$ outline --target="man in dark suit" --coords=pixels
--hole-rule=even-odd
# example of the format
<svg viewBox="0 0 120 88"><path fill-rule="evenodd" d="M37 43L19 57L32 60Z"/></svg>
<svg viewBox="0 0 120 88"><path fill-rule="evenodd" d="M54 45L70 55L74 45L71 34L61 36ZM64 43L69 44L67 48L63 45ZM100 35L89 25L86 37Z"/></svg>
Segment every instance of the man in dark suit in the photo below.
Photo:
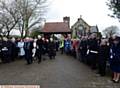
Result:
<svg viewBox="0 0 120 88"><path fill-rule="evenodd" d="M91 34L91 39L90 39L88 44L89 54L90 63L91 67L93 70L96 69L97 64L98 52L98 48L99 50L98 46L98 42L96 38L97 37L96 34Z"/></svg>
<svg viewBox="0 0 120 88"><path fill-rule="evenodd" d="M81 60L82 62L86 62L86 58L87 48L87 39L86 41L85 36L83 36L79 46L80 54L81 56Z"/></svg>
<svg viewBox="0 0 120 88"><path fill-rule="evenodd" d="M40 63L42 58L43 46L43 41L40 35L38 35L37 46L37 53L38 63Z"/></svg>
<svg viewBox="0 0 120 88"><path fill-rule="evenodd" d="M16 57L17 47L16 46L16 42L14 41L16 41L14 37L13 37L10 42L11 44L11 48L10 46L11 50L11 53L10 58L11 56L11 61L14 61Z"/></svg>
<svg viewBox="0 0 120 88"><path fill-rule="evenodd" d="M10 46L10 45L7 38L5 37L3 37L2 46L1 48L2 60L3 63L9 63L10 62L10 58L9 54L10 50L9 52L10 48L9 50Z"/></svg>
<svg viewBox="0 0 120 88"><path fill-rule="evenodd" d="M2 52L2 39L0 37L0 58L1 60Z"/></svg>
<svg viewBox="0 0 120 88"><path fill-rule="evenodd" d="M49 58L51 59L55 59L56 53L56 46L52 38L50 38L50 41L48 45L48 50Z"/></svg>
<svg viewBox="0 0 120 88"><path fill-rule="evenodd" d="M27 37L25 40L24 51L25 49L25 58L27 62L27 65L32 64L33 61L32 56L32 51L33 45L31 40Z"/></svg>

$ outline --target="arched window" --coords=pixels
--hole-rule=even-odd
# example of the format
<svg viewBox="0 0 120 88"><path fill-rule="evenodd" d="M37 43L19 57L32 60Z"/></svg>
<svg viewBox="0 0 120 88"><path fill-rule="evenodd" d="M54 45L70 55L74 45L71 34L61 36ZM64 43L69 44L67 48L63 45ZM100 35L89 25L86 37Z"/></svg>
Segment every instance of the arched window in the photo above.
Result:
<svg viewBox="0 0 120 88"><path fill-rule="evenodd" d="M82 36L84 32L84 29L83 25L79 25L78 27L77 34L78 37Z"/></svg>

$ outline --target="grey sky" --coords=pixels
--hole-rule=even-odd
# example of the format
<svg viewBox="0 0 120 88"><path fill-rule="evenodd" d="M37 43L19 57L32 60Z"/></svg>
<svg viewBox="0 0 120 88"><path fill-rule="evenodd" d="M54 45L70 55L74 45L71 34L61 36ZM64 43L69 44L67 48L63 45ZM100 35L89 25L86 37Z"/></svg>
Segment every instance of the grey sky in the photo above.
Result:
<svg viewBox="0 0 120 88"><path fill-rule="evenodd" d="M107 7L105 2L108 0L49 0L52 2L49 7L46 18L47 18L46 22L53 22L62 21L62 18L65 16L70 16L71 20L71 25L73 25L77 20L77 18L79 18L81 14L82 16L82 17L88 24L92 26L93 25L98 25L98 26L100 30L101 31L107 27L113 25L117 25L119 27L120 24L117 19L112 18L107 15L112 12L108 10L108 5Z"/></svg>

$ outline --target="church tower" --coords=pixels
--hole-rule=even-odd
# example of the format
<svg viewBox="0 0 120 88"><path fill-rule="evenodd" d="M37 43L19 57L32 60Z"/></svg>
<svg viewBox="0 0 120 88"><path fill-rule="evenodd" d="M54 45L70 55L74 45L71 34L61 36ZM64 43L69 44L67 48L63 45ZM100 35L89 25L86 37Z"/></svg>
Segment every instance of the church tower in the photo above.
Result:
<svg viewBox="0 0 120 88"><path fill-rule="evenodd" d="M64 17L63 18L63 22L68 23L69 29L70 27L70 17L66 17L68 16Z"/></svg>

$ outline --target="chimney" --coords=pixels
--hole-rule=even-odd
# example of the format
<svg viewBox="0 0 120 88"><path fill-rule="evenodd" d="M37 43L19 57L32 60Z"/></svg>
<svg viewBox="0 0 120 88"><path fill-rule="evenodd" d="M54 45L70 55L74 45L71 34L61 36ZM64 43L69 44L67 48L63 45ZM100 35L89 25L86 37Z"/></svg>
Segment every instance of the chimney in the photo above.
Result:
<svg viewBox="0 0 120 88"><path fill-rule="evenodd" d="M63 22L68 23L69 29L70 27L70 17L65 16L64 18L63 16Z"/></svg>

